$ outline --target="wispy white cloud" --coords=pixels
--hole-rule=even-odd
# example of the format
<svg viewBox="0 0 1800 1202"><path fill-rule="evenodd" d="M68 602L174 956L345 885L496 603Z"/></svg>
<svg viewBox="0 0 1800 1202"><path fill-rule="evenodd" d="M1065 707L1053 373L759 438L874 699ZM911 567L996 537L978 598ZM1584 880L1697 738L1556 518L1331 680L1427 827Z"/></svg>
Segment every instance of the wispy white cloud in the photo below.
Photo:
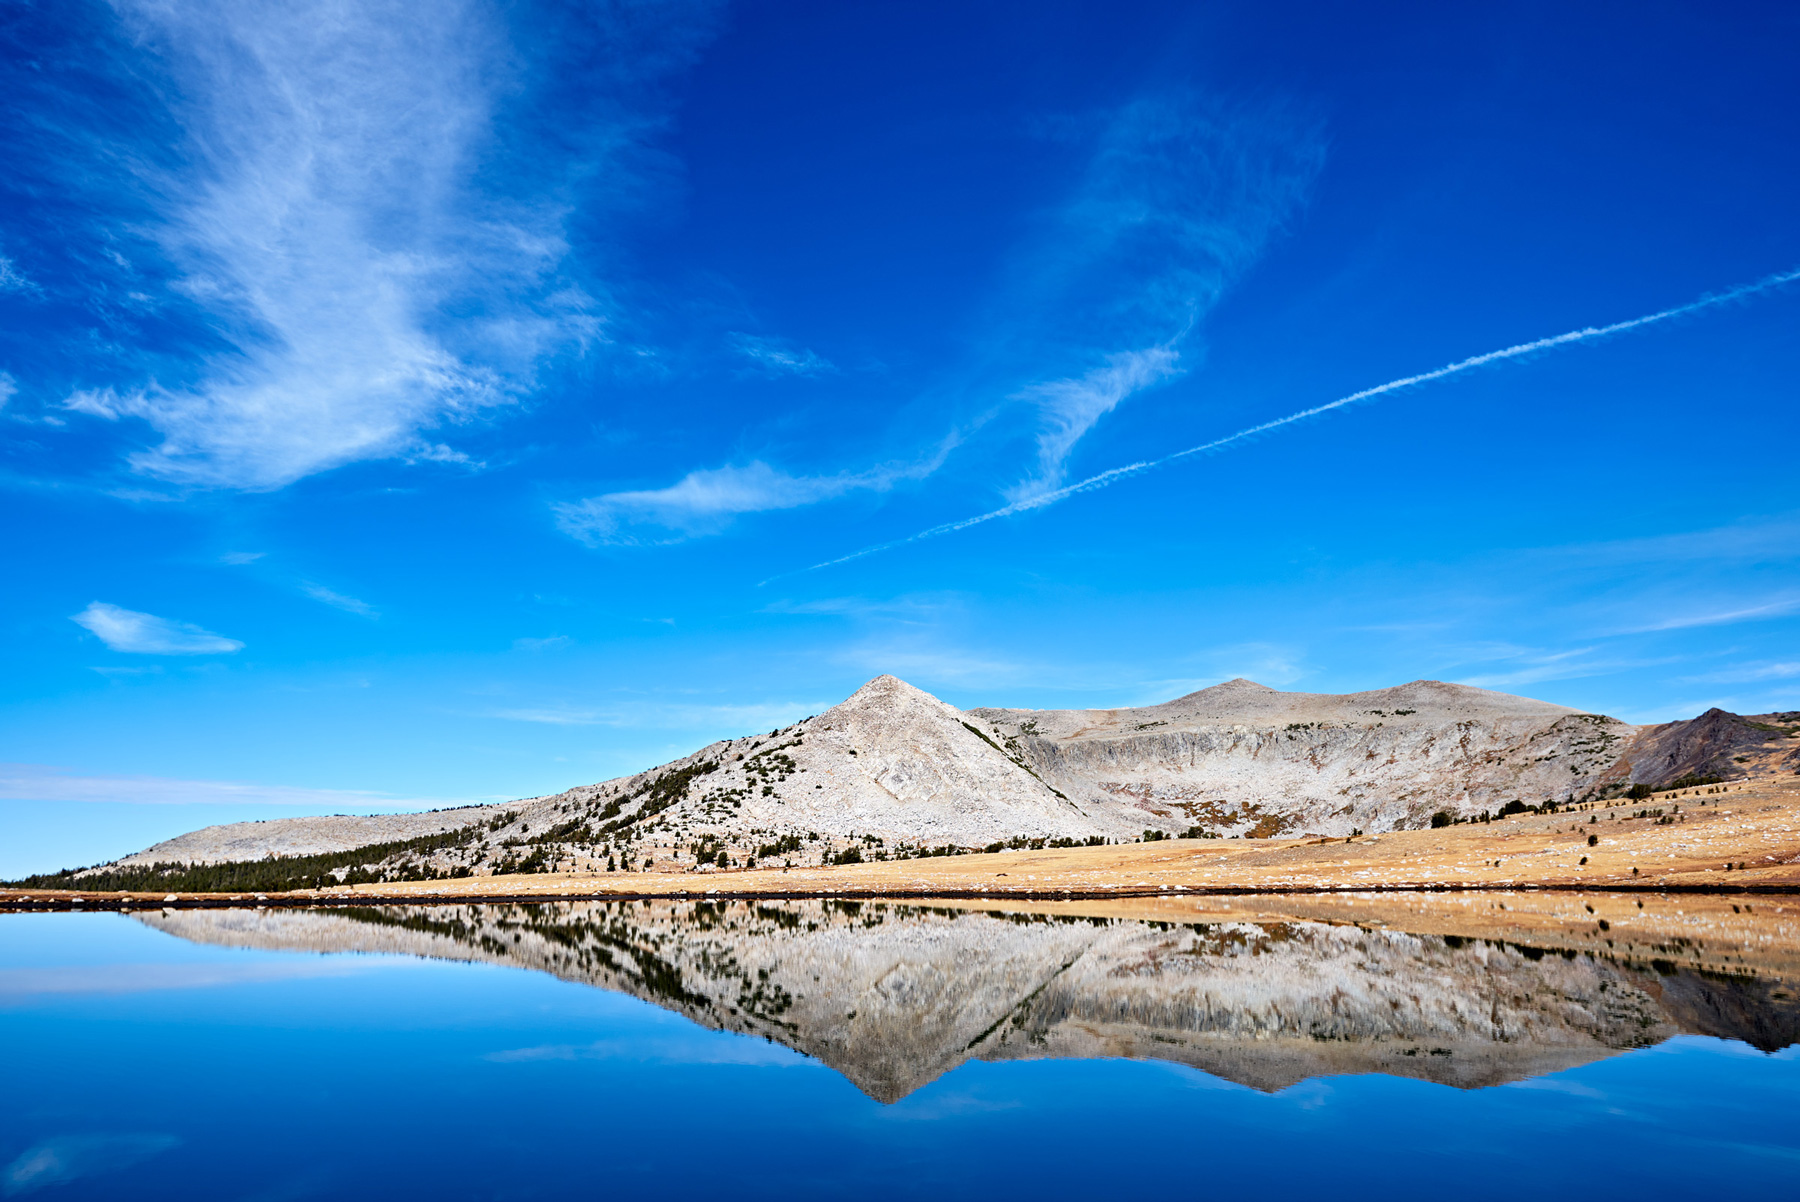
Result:
<svg viewBox="0 0 1800 1202"><path fill-rule="evenodd" d="M463 452L442 444L418 442L414 444L405 455L405 461L410 464L425 463L438 463L455 465L476 469L484 468L486 464Z"/></svg>
<svg viewBox="0 0 1800 1202"><path fill-rule="evenodd" d="M1644 706L1628 705L1615 711L1613 715L1635 725L1650 725L1690 719L1709 710L1716 708L1739 714L1786 710L1800 695L1800 690L1789 688L1762 689L1752 694L1720 694L1664 698Z"/></svg>
<svg viewBox="0 0 1800 1202"><path fill-rule="evenodd" d="M628 1039L608 1039L580 1045L560 1044L531 1046L488 1053L484 1058L497 1063L586 1060L617 1060L675 1064L719 1064L794 1067L812 1067L818 1062L778 1045L721 1033L685 1033L670 1035L634 1036Z"/></svg>
<svg viewBox="0 0 1800 1202"><path fill-rule="evenodd" d="M792 347L778 340L742 333L734 333L729 336L731 346L754 365L755 370L771 376L790 375L808 377L836 371L834 365L809 349Z"/></svg>
<svg viewBox="0 0 1800 1202"><path fill-rule="evenodd" d="M986 383L966 387L1031 406L1037 447L1036 466L1010 493L1019 504L1062 481L1065 461L1078 441L1104 416L1131 396L1179 374L1180 342L1294 211L1323 161L1322 142L1309 124L1275 108L1227 110L1179 89L1142 97L1103 120L1087 164L1067 201L1019 254L1020 266L1000 303ZM811 476L794 476L762 462L695 471L668 488L610 494L555 506L559 527L587 543L662 543L723 530L737 514L797 508L930 475L964 435L953 432L932 457L913 465ZM742 333L731 335L734 347L766 371L810 376L831 367L811 352Z"/></svg>
<svg viewBox="0 0 1800 1202"><path fill-rule="evenodd" d="M1167 345L1111 354L1104 364L1079 377L1054 380L1032 385L1017 395L1038 405L1044 426L1038 438L1039 463L1036 475L1013 489L1010 498L1016 502L1062 483L1064 463L1076 443L1104 416L1133 394L1178 375L1179 354Z"/></svg>
<svg viewBox="0 0 1800 1202"><path fill-rule="evenodd" d="M1042 662L997 657L985 647L942 636L935 630L902 630L881 633L839 650L833 657L838 662L853 666L859 674L871 678L880 674L892 674L929 691L953 686L969 690L989 689L1035 682L1046 673Z"/></svg>
<svg viewBox="0 0 1800 1202"><path fill-rule="evenodd" d="M231 653L242 649L244 644L240 641L215 634L193 624L172 620L94 600L85 610L70 619L99 637L111 650L129 653L175 655L202 655Z"/></svg>
<svg viewBox="0 0 1800 1202"><path fill-rule="evenodd" d="M120 802L139 804L222 804L312 807L324 812L381 809L426 809L477 803L464 800L401 798L369 791L323 789L239 782L181 779L139 775L111 775L83 774L64 768L43 765L13 763L0 765L0 799L41 801Z"/></svg>
<svg viewBox="0 0 1800 1202"><path fill-rule="evenodd" d="M253 562L266 556L267 552L229 552L220 556L220 562L235 566L242 566Z"/></svg>
<svg viewBox="0 0 1800 1202"><path fill-rule="evenodd" d="M16 379L8 373L0 371L0 409L3 409L13 396L17 394L18 390Z"/></svg>
<svg viewBox="0 0 1800 1202"><path fill-rule="evenodd" d="M1307 673L1307 651L1301 646L1260 642L1249 642L1205 649L1188 657L1198 664L1203 664L1209 669L1207 685L1238 678L1246 678L1270 686L1288 685L1304 678ZM1190 692L1206 685L1194 685L1186 690Z"/></svg>
<svg viewBox="0 0 1800 1202"><path fill-rule="evenodd" d="M1222 104L1181 88L1149 91L1111 114L1103 124L1082 180L1028 256L1024 287L1039 307L1027 302L1014 337L1032 358L1075 356L1079 369L1027 385L1015 395L1036 405L1041 425L1036 474L1013 489L1015 500L1059 485L1068 455L1093 425L1128 397L1175 374L1181 345L1298 209L1324 161L1324 147L1313 122L1279 105Z"/></svg>
<svg viewBox="0 0 1800 1202"><path fill-rule="evenodd" d="M1711 672L1681 678L1686 683L1750 683L1762 681L1795 679L1800 677L1800 662L1761 662L1733 665Z"/></svg>
<svg viewBox="0 0 1800 1202"><path fill-rule="evenodd" d="M910 593L882 598L851 596L814 598L803 601L784 599L772 602L762 608L760 612L801 616L830 616L864 620L886 620L907 625L933 622L952 614L966 614L968 607L967 598L955 593Z"/></svg>
<svg viewBox="0 0 1800 1202"><path fill-rule="evenodd" d="M225 987L249 984L354 975L369 971L371 965L358 959L317 957L309 959L234 963L169 963L78 965L0 969L0 1002L49 995L115 994Z"/></svg>
<svg viewBox="0 0 1800 1202"><path fill-rule="evenodd" d="M755 730L785 725L801 717L820 712L836 702L772 702L744 705L711 705L636 699L630 702L601 706L545 706L495 709L489 716L505 720L559 726L667 729L704 727Z"/></svg>
<svg viewBox="0 0 1800 1202"><path fill-rule="evenodd" d="M1547 662L1532 663L1512 670L1461 677L1455 682L1482 688L1503 689L1554 681L1589 679L1613 674L1621 671L1649 666L1661 661L1643 658L1572 659L1553 658Z"/></svg>
<svg viewBox="0 0 1800 1202"><path fill-rule="evenodd" d="M8 258L0 257L0 292L19 292L38 291L37 286L22 272L17 267L14 261Z"/></svg>
<svg viewBox="0 0 1800 1202"><path fill-rule="evenodd" d="M460 179L489 118L491 82L482 78L482 41L491 35L475 5L449 4L428 21L409 20L403 5L156 3L126 1L122 11L139 29L145 45L161 51L181 90L171 106L187 126L199 159L192 179L171 182L179 199L156 234L166 252L185 269L183 292L223 318L233 349L212 359L194 385L78 390L67 408L102 418L140 417L164 435L162 444L131 457L139 471L187 484L267 489L351 460L402 453L423 426L474 414L509 398L503 373L460 356L433 327L435 310L470 283L454 254L464 249L510 275L539 275L553 266L561 250L546 230L511 230L512 254L455 209Z"/></svg>
<svg viewBox="0 0 1800 1202"><path fill-rule="evenodd" d="M26 1149L0 1172L0 1195L23 1196L44 1188L59 1186L88 1177L117 1172L179 1145L180 1138L167 1134L114 1133L66 1135L43 1140Z"/></svg>
<svg viewBox="0 0 1800 1202"><path fill-rule="evenodd" d="M512 644L513 650L536 652L562 649L572 645L573 640L566 636L559 635L538 638L526 637L515 639Z"/></svg>
<svg viewBox="0 0 1800 1202"><path fill-rule="evenodd" d="M1384 395L1407 390L1459 374L1662 323L1720 306L1761 295L1800 281L1800 269L1793 269L1702 297L1688 303L1598 327L1587 327L1475 355L1438 368L1382 383L1312 407L1254 425L1204 443L1155 458L1110 469L1070 485L1034 493L992 511L935 526L906 537L871 546L812 566L808 571L833 566L904 545L964 530L987 522L1058 503L1074 496L1099 490L1188 458L1209 454L1317 416ZM1744 610L1739 614L1687 624L1706 624L1760 614L1764 610Z"/></svg>
<svg viewBox="0 0 1800 1202"><path fill-rule="evenodd" d="M1621 633L1649 633L1770 619L1785 616L1800 610L1800 597L1784 597L1756 604L1731 606L1724 608L1708 608L1663 618L1653 622L1627 630Z"/></svg>
<svg viewBox="0 0 1800 1202"><path fill-rule="evenodd" d="M301 590L309 596L325 604L356 615L372 619L378 619L380 615L371 605L356 598L348 596L314 583L304 583Z"/></svg>
<svg viewBox="0 0 1800 1202"><path fill-rule="evenodd" d="M661 489L622 491L553 506L560 529L591 545L673 541L678 538L719 531L737 515L798 507L843 494L865 485L856 476L814 477L792 476L758 460L745 465L693 471L675 484ZM645 536L631 531L648 527L658 532Z"/></svg>
<svg viewBox="0 0 1800 1202"><path fill-rule="evenodd" d="M1647 537L1622 539L1535 550L1532 554L1544 557L1555 556L1608 570L1645 565L1733 565L1793 563L1800 560L1800 522L1788 515L1771 518L1750 518L1724 526Z"/></svg>
<svg viewBox="0 0 1800 1202"><path fill-rule="evenodd" d="M882 492L933 472L951 448L947 442L932 457L912 463L890 464L860 472L821 476L793 476L761 461L691 472L677 483L662 489L617 492L553 506L559 528L590 545L661 543L718 532L740 515L799 507L861 491Z"/></svg>
<svg viewBox="0 0 1800 1202"><path fill-rule="evenodd" d="M538 708L497 709L492 715L501 719L559 726L610 726L623 724L619 714L593 710Z"/></svg>
<svg viewBox="0 0 1800 1202"><path fill-rule="evenodd" d="M269 489L345 463L374 457L466 463L466 455L425 434L507 406L532 387L537 366L549 355L606 342L610 310L566 275L566 180L613 180L620 194L633 188L623 159L656 125L623 103L608 121L585 111L579 119L608 127L569 134L588 155L561 144L552 167L514 186L521 173L487 171L510 145L505 108L520 103L522 52L510 44L504 9L482 0L445 0L425 14L400 0L117 0L115 7L143 57L133 71L160 88L169 113L184 132L180 166L145 175L142 188L157 210L144 231L179 272L179 300L202 310L221 348L201 357L188 377L77 388L64 403L74 412L109 420L140 419L156 430L161 442L129 457L137 471L185 486ZM608 93L609 55L600 51L583 61L588 94ZM644 52L620 74L668 69L669 57ZM610 10L592 20L617 23L622 41L645 21Z"/></svg>

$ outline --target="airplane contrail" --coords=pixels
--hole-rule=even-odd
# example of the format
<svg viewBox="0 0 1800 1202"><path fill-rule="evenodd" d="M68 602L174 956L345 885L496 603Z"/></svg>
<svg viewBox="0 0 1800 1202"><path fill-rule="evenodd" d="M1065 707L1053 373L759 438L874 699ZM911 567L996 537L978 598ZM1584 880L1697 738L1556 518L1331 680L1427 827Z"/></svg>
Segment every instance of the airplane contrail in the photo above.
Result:
<svg viewBox="0 0 1800 1202"><path fill-rule="evenodd" d="M1800 267L1720 292L1707 294L1683 305L1599 327L1587 327L1470 357L1439 368L1370 387L1326 403L1254 425L1216 439L1154 459L1113 468L1073 484L1039 494L986 513L936 526L906 537L871 546L801 570L817 570L923 540L964 530L979 524L1051 505L1081 493L1094 491L1185 458L1210 452L1254 436L1387 393L1414 387L1488 365L1628 331L1741 299L1800 280Z"/></svg>

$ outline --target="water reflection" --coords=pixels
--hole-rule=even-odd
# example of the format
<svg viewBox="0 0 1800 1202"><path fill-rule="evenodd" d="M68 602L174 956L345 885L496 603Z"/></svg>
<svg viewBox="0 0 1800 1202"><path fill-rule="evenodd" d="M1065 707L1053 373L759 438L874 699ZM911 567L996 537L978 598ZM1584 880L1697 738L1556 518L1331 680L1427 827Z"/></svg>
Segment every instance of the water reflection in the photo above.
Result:
<svg viewBox="0 0 1800 1202"><path fill-rule="evenodd" d="M819 1059L879 1101L896 1101L968 1060L1125 1057L1174 1061L1262 1090L1277 1090L1318 1075L1380 1072L1471 1089L1541 1075L1688 1033L1737 1039L1768 1052L1800 1040L1800 1000L1766 934L1740 932L1739 944L1763 948L1766 962L1754 966L1689 938L1623 946L1606 921L1572 939L1565 929L1529 938L1427 932L1361 916L1169 911L1167 917L1135 918L1103 913L982 911L899 903L817 900L770 902L590 902L266 911L167 911L137 916L155 928L197 942L268 949L393 953L509 965L637 996L710 1027L765 1037Z"/></svg>

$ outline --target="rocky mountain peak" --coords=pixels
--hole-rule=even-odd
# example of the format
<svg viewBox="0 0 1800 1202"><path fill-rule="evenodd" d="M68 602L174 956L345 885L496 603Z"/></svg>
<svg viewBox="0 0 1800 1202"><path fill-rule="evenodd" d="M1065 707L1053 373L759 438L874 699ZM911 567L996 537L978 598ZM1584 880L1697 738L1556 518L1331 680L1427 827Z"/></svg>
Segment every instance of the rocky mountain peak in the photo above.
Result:
<svg viewBox="0 0 1800 1202"><path fill-rule="evenodd" d="M1199 691L1222 694L1230 692L1241 693L1247 692L1274 693L1278 690L1246 678L1238 677Z"/></svg>
<svg viewBox="0 0 1800 1202"><path fill-rule="evenodd" d="M582 868L614 860L678 870L725 850L734 865L748 858L815 863L854 846L866 855L885 856L1013 842L1135 839L1145 832L1259 838L1285 834L1342 835L1426 826L1439 810L1471 816L1517 800L1533 806L1641 783L1749 771L1766 761L1800 768L1800 714L1745 718L1722 711L1641 731L1618 720L1477 687L1429 679L1347 695L1285 692L1241 677L1148 707L1080 710L960 709L892 675L882 673L826 712L769 734L721 741L660 767L547 797L442 816L390 816L338 822L308 818L236 825L158 845L158 859L251 858L298 849L322 851L412 837L420 820L437 830L480 828L449 866L513 871L530 859Z"/></svg>
<svg viewBox="0 0 1800 1202"><path fill-rule="evenodd" d="M1279 695L1279 691L1243 677L1238 677L1181 696L1154 706L1131 708L1178 709L1204 708L1208 706L1228 706L1273 695Z"/></svg>
<svg viewBox="0 0 1800 1202"><path fill-rule="evenodd" d="M885 718L900 714L929 714L942 719L949 719L961 713L933 695L889 674L882 674L869 680L844 701L806 724L813 729L831 729L853 719L876 715Z"/></svg>
<svg viewBox="0 0 1800 1202"><path fill-rule="evenodd" d="M1627 751L1622 779L1659 786L1683 779L1734 779L1748 773L1800 771L1800 722L1778 714L1748 717L1714 707L1695 718L1646 727Z"/></svg>

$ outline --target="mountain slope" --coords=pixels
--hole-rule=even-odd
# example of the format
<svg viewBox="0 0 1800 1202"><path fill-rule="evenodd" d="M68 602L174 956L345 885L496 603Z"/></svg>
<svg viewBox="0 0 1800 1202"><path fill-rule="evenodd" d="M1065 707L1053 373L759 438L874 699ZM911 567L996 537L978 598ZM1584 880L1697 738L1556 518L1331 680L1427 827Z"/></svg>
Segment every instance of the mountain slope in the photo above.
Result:
<svg viewBox="0 0 1800 1202"><path fill-rule="evenodd" d="M1047 838L1127 834L1102 825L1001 749L999 732L919 689L886 675L873 679L837 707L766 736L722 741L657 769L529 803L519 816L519 829L578 822L599 836L618 835L660 854L673 838L690 843L707 838L747 846L797 840L840 847L859 842L920 847L939 845L972 846L1013 835Z"/></svg>
<svg viewBox="0 0 1800 1202"><path fill-rule="evenodd" d="M1241 678L1152 707L1093 711L973 710L1000 730L1047 782L1084 804L1106 798L1141 811L1144 826L1202 826L1223 834L1309 832L1339 834L1421 826L1439 809L1471 814L1517 799L1532 804L1584 791L1597 784L1634 728L1612 719L1521 697L1432 680L1346 695L1284 693Z"/></svg>
<svg viewBox="0 0 1800 1202"><path fill-rule="evenodd" d="M1617 773L1621 781L1659 786L1678 779L1711 777L1732 780L1752 770L1765 771L1800 770L1800 712L1742 716L1715 707L1694 719L1644 727L1622 754Z"/></svg>
<svg viewBox="0 0 1800 1202"><path fill-rule="evenodd" d="M1742 767L1800 767L1800 714L1748 720L1716 710L1688 722L1643 728L1531 699L1433 680L1345 695L1286 693L1240 678L1156 706L1102 710L957 709L891 676L880 676L825 713L764 736L720 741L656 769L546 797L434 814L285 820L207 828L127 858L115 868L164 863L220 864L283 857L294 884L242 883L247 889L528 871L688 870L717 863L816 864L831 857L892 858L989 846L1130 840L1147 831L1261 838L1278 834L1374 832L1422 827L1439 809L1470 816L1516 800L1529 804Z"/></svg>
<svg viewBox="0 0 1800 1202"><path fill-rule="evenodd" d="M472 806L424 813L362 816L344 815L222 824L183 834L117 861L115 865L125 867L163 863L211 864L237 862L271 856L286 858L347 851L379 843L407 840L461 830L493 817L495 807Z"/></svg>

